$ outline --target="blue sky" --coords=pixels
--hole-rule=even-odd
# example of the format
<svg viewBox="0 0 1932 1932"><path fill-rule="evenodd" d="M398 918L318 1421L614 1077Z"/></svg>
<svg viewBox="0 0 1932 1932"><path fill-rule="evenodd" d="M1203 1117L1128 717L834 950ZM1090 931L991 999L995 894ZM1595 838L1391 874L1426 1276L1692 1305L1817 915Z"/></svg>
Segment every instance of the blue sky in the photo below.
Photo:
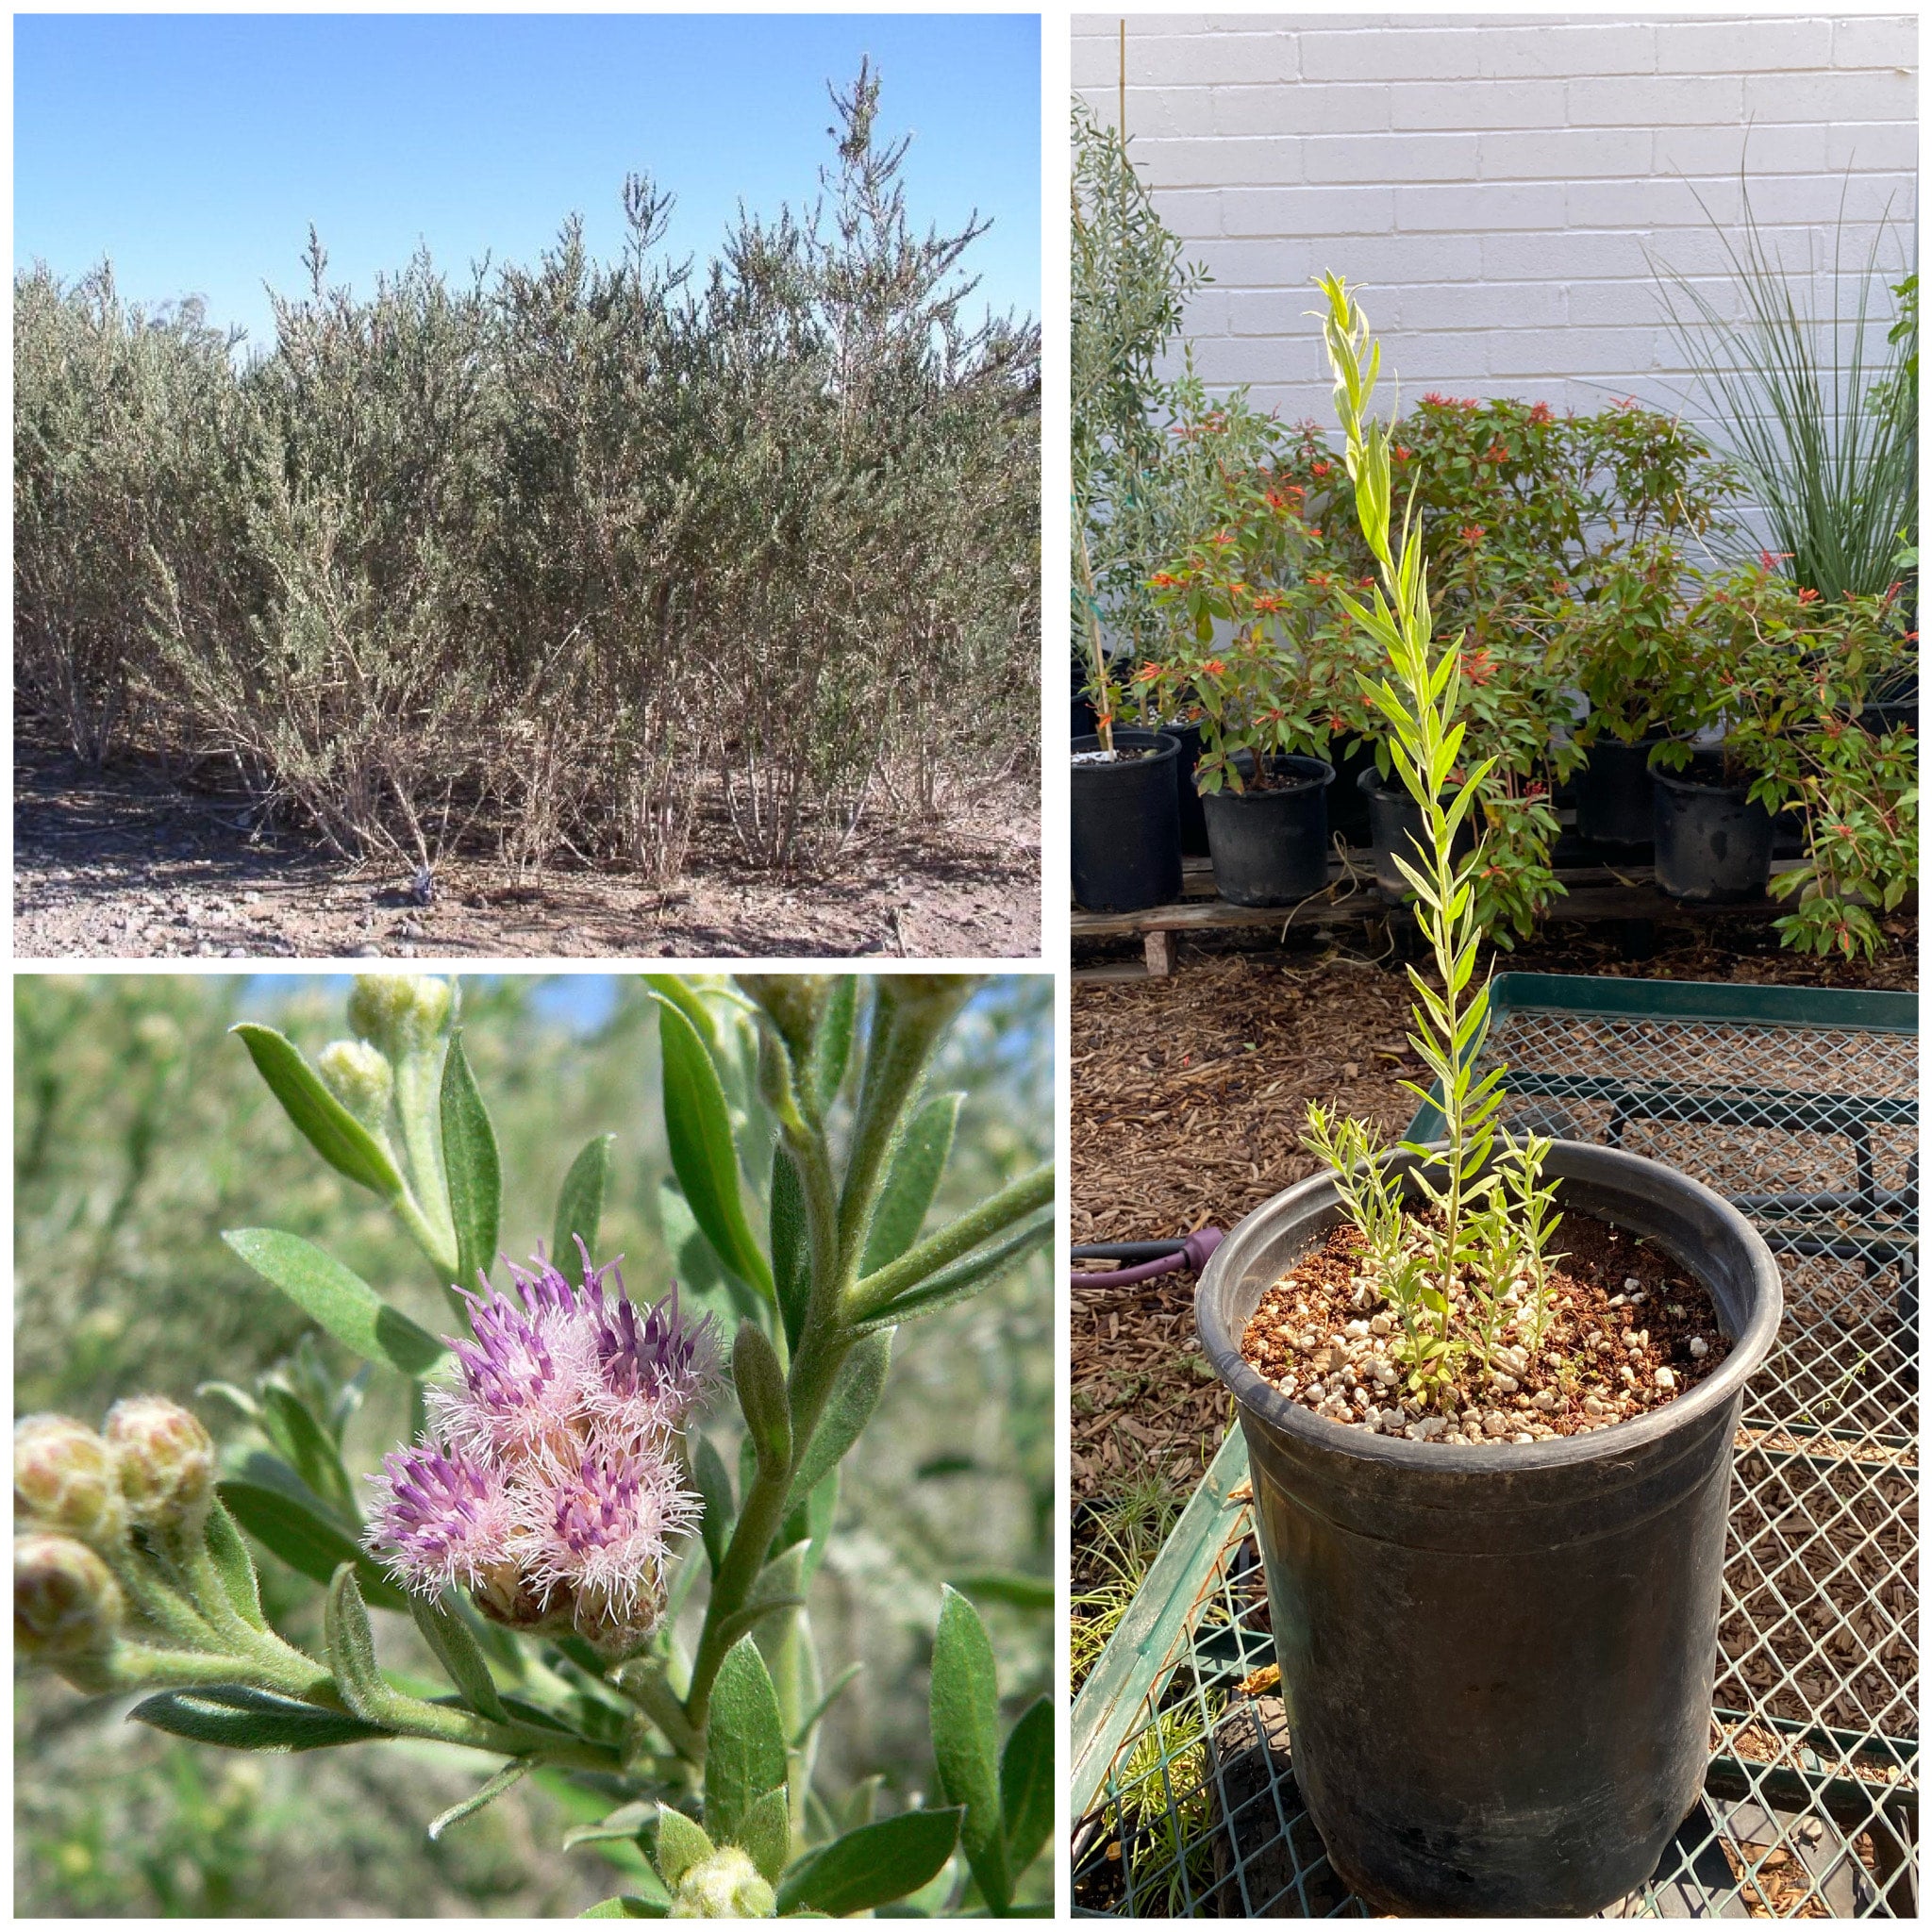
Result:
<svg viewBox="0 0 1932 1932"><path fill-rule="evenodd" d="M669 250L708 259L742 202L756 214L810 204L820 167L834 158L827 81L845 89L867 53L883 77L879 134L915 136L904 176L912 220L953 230L976 208L995 225L964 259L991 308L1038 315L1040 304L1040 57L1037 15L35 16L15 18L15 267L42 259L65 279L110 258L124 295L143 304L203 295L211 320L268 339L271 312L262 284L298 293L308 224L320 230L332 278L366 291L379 270L399 268L423 242L444 273L461 277L478 258L531 263L575 209L594 253L613 255L623 235L619 195L626 173L646 172L677 197Z"/></svg>

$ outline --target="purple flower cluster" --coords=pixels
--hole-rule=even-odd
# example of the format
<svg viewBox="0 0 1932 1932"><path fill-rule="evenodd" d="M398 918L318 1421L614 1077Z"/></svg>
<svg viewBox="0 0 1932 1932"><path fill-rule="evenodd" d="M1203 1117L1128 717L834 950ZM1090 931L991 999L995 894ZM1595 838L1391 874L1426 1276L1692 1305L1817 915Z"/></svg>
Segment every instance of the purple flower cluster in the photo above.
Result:
<svg viewBox="0 0 1932 1932"><path fill-rule="evenodd" d="M403 1587L431 1599L454 1584L468 1590L483 1612L516 1628L575 1629L608 1657L624 1657L643 1642L661 1613L669 1540L693 1527L700 1501L681 1485L677 1434L715 1377L710 1319L686 1325L675 1291L644 1310L625 1299L615 1263L595 1269L580 1241L582 1281L575 1286L539 1253L530 1271L511 1266L515 1294L468 1293L472 1340L450 1340L459 1376L428 1391L429 1432L410 1447L389 1455L375 1486L367 1543Z"/></svg>

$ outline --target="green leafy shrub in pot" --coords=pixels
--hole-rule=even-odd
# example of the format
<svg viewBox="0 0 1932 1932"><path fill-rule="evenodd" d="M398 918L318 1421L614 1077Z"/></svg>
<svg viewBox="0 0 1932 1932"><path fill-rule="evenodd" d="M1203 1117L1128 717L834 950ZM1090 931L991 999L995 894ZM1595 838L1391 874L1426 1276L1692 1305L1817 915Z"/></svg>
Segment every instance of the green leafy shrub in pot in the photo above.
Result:
<svg viewBox="0 0 1932 1932"><path fill-rule="evenodd" d="M318 1246L273 1229L238 1230L229 1244L365 1367L341 1389L322 1371L232 1392L275 1448L218 1483L207 1431L175 1404L124 1400L100 1434L66 1417L27 1418L16 1427L16 1636L21 1648L91 1692L155 1690L135 1715L188 1738L242 1748L313 1748L408 1735L498 1756L498 1772L431 1829L446 1829L540 1766L584 1773L616 1806L590 1836L641 1846L642 1893L612 1904L606 1916L851 1913L913 1895L936 1910L960 1890L956 1847L973 1874L967 1896L1004 1910L1051 1827L1051 1724L1043 1699L1002 1736L992 1655L969 1604L947 1597L935 1650L932 1733L944 1805L841 1830L810 1787L816 1727L843 1684L820 1685L805 1595L831 1539L841 1461L861 1436L885 1386L895 1326L971 1295L1039 1246L1051 1228L1052 1170L1041 1167L922 1239L949 1149L958 1095L924 1095L926 1069L974 985L957 976L917 974L876 983L867 1008L853 979L746 976L733 997L755 1023L757 1070L746 1091L711 1003L680 979L657 977L665 1124L682 1205L741 1313L727 1366L745 1436L735 1479L699 1423L724 1373L724 1347L675 1295L637 1304L593 1261L610 1158L610 1137L596 1137L574 1163L558 1201L553 1253L579 1262L568 1274L541 1256L505 1295L489 1287L503 1193L495 1133L465 1055L449 985L434 979L364 979L350 998L357 1035L308 1062L272 1028L239 1029L258 1072L311 1148L394 1213L441 1280L482 1274L481 1293L450 1292L465 1332L447 1342L409 1320ZM341 1458L341 1426L375 1372L405 1377L420 1422L416 1441L389 1457L365 1525ZM321 1657L297 1649L266 1617L245 1533L326 1591ZM455 1694L397 1682L375 1658L370 1610L409 1614ZM770 1161L768 1230L753 1230L739 1175ZM678 1642L677 1611L709 1577L695 1648Z"/></svg>

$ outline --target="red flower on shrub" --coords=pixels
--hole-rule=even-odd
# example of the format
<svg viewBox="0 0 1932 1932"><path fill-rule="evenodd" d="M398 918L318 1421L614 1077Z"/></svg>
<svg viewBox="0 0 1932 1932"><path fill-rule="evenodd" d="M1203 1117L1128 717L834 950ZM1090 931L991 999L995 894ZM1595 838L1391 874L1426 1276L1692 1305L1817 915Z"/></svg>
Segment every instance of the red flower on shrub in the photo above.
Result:
<svg viewBox="0 0 1932 1932"><path fill-rule="evenodd" d="M1815 589L1807 588L1801 588L1798 591L1798 601L1802 604L1807 604L1818 601L1820 594Z"/></svg>
<svg viewBox="0 0 1932 1932"><path fill-rule="evenodd" d="M1224 661L1217 658L1208 659L1200 667L1201 675L1208 676L1219 676L1225 674Z"/></svg>
<svg viewBox="0 0 1932 1932"><path fill-rule="evenodd" d="M1482 647L1473 652L1465 653L1462 658L1462 674L1474 684L1480 686L1486 685L1493 675L1495 668L1491 661L1488 648Z"/></svg>
<svg viewBox="0 0 1932 1932"><path fill-rule="evenodd" d="M1161 678L1165 674L1164 667L1157 663L1150 662L1140 667L1134 674L1134 681L1142 684L1150 684Z"/></svg>
<svg viewBox="0 0 1932 1932"><path fill-rule="evenodd" d="M1451 400L1440 392L1432 391L1424 394L1423 401L1424 405L1439 407L1447 407Z"/></svg>
<svg viewBox="0 0 1932 1932"><path fill-rule="evenodd" d="M1540 425L1548 423L1553 420L1553 412L1548 403L1538 401L1530 409L1528 419L1530 423Z"/></svg>
<svg viewBox="0 0 1932 1932"><path fill-rule="evenodd" d="M1257 612L1277 612L1285 608L1283 600L1278 594L1271 592L1256 596L1253 601Z"/></svg>
<svg viewBox="0 0 1932 1932"><path fill-rule="evenodd" d="M1176 585L1181 580L1171 573L1158 572L1149 579L1153 586L1165 588Z"/></svg>
<svg viewBox="0 0 1932 1932"><path fill-rule="evenodd" d="M1318 478L1324 477L1330 474L1333 466L1326 462L1317 461L1311 465L1311 474Z"/></svg>
<svg viewBox="0 0 1932 1932"><path fill-rule="evenodd" d="M1778 564L1783 561L1791 560L1793 553L1773 553L1764 548L1760 552L1759 564L1766 573L1774 573Z"/></svg>
<svg viewBox="0 0 1932 1932"><path fill-rule="evenodd" d="M1393 450L1394 458L1398 461L1406 461L1411 459L1412 452L1407 446L1396 445Z"/></svg>
<svg viewBox="0 0 1932 1932"><path fill-rule="evenodd" d="M1480 542L1487 533L1484 527L1474 524L1461 526L1458 534L1461 541L1472 547Z"/></svg>

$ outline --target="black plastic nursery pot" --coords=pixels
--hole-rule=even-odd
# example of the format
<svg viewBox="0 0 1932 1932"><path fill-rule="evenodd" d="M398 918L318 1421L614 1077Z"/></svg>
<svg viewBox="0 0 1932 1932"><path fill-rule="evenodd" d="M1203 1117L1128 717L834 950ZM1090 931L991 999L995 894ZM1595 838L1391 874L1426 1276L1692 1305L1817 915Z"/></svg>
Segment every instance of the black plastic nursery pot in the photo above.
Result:
<svg viewBox="0 0 1932 1932"><path fill-rule="evenodd" d="M1544 1170L1561 1179L1560 1204L1652 1241L1707 1288L1732 1349L1717 1372L1671 1404L1611 1428L1532 1445L1437 1446L1336 1424L1286 1399L1241 1358L1241 1336L1265 1291L1342 1216L1330 1175L1300 1183L1247 1216L1222 1242L1196 1287L1196 1317L1204 1351L1240 1405L1296 1782L1337 1874L1379 1909L1419 1915L1568 1916L1594 1913L1641 1886L1699 1796L1708 1752L1732 1444L1745 1384L1770 1350L1783 1307L1779 1274L1766 1243L1728 1202L1676 1171L1613 1148L1557 1141Z"/></svg>
<svg viewBox="0 0 1932 1932"><path fill-rule="evenodd" d="M1396 903L1411 897L1413 892L1395 862L1397 855L1421 867L1426 863L1423 811L1400 782L1384 782L1372 761L1357 779L1358 795L1366 801L1374 849L1374 877L1379 893ZM1475 831L1472 819L1465 819L1456 837L1453 855L1459 859L1474 848Z"/></svg>
<svg viewBox="0 0 1932 1932"><path fill-rule="evenodd" d="M1301 755L1278 755L1266 759L1268 784L1265 790L1253 784L1254 760L1243 757L1239 762L1248 788L1240 794L1225 789L1202 799L1217 889L1224 898L1236 905L1264 907L1292 905L1327 885L1327 791L1337 774L1324 760Z"/></svg>
<svg viewBox="0 0 1932 1932"><path fill-rule="evenodd" d="M1096 911L1130 911L1169 903L1180 897L1182 879L1176 783L1179 744L1173 735L1117 727L1112 734L1115 748L1151 753L1109 763L1073 764L1071 794L1071 859L1073 898L1083 908ZM1097 735L1073 740L1073 753L1101 750Z"/></svg>
<svg viewBox="0 0 1932 1932"><path fill-rule="evenodd" d="M1666 894L1688 902L1718 904L1763 898L1769 884L1776 827L1773 814L1748 798L1746 784L1728 785L1693 775L1659 772L1653 774L1654 868L1657 884Z"/></svg>
<svg viewBox="0 0 1932 1932"><path fill-rule="evenodd" d="M1178 741L1180 748L1176 777L1181 852L1184 856L1206 857L1210 851L1202 798L1195 789L1195 773L1202 746L1202 736L1198 722L1166 724L1160 728Z"/></svg>
<svg viewBox="0 0 1932 1932"><path fill-rule="evenodd" d="M1374 747L1369 741L1358 741L1333 758L1338 778L1328 793L1330 833L1341 835L1350 846L1365 846L1374 842L1368 802L1362 787L1363 773L1374 771ZM1336 751L1340 740L1330 741L1331 754Z"/></svg>
<svg viewBox="0 0 1932 1932"><path fill-rule="evenodd" d="M1589 749L1586 762L1576 770L1573 779L1578 834L1597 843L1629 849L1650 846L1654 841L1652 775L1648 762L1650 752L1662 739L1652 735L1630 744L1610 737L1600 737Z"/></svg>

